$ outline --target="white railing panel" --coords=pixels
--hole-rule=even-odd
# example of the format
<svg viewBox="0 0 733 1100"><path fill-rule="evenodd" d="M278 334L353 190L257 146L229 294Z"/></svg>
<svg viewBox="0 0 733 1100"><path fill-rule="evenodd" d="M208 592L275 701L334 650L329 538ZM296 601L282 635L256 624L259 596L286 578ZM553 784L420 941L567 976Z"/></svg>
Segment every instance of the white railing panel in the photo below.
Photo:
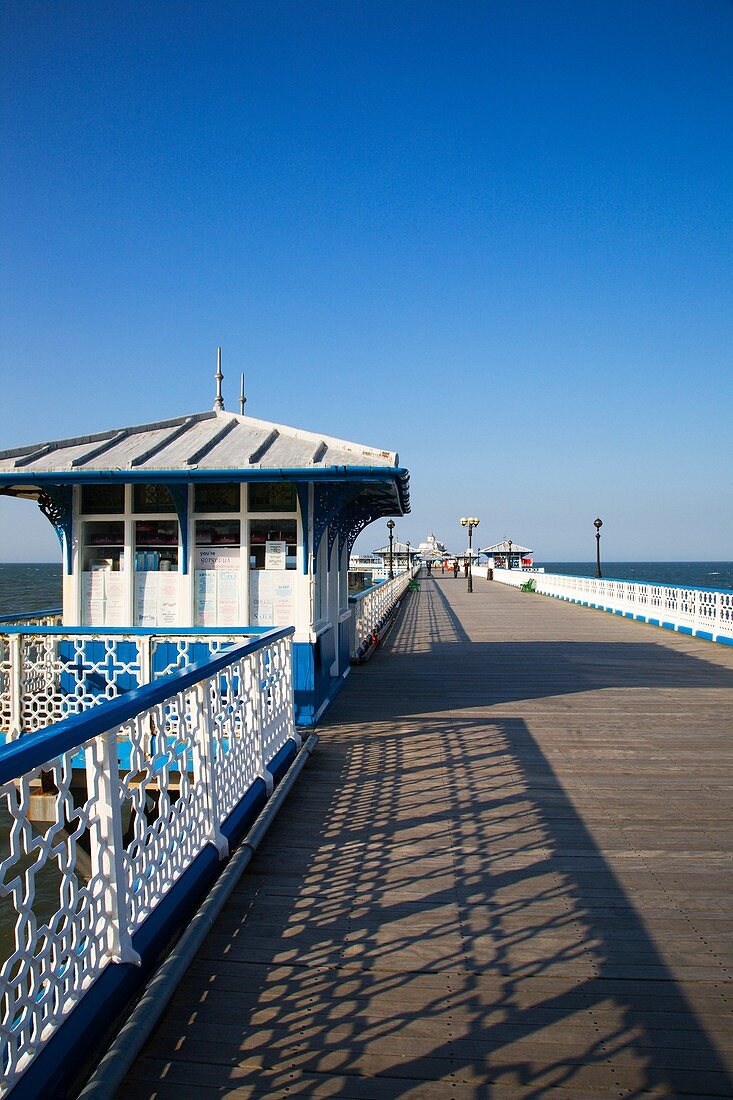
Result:
<svg viewBox="0 0 733 1100"><path fill-rule="evenodd" d="M689 586L669 586L647 582L585 577L534 572L496 569L493 574L494 581L516 587L522 586L531 576L535 583L537 593L588 605L636 619L724 643L733 644L733 591L697 588ZM481 576L487 576L484 568Z"/></svg>
<svg viewBox="0 0 733 1100"><path fill-rule="evenodd" d="M409 571L405 570L395 578L366 591L365 593L351 599L354 610L351 655L355 656L361 647L368 647L376 636L391 612L408 587L411 581L419 572L420 567L416 566Z"/></svg>
<svg viewBox="0 0 733 1100"><path fill-rule="evenodd" d="M40 739L21 739L0 749L0 826L0 885L4 922L0 929L0 1064L2 1071L1 1096L9 1090L111 961L137 962L133 936L209 843L224 857L228 850L220 827L259 776L273 789L266 765L290 737L297 745L292 700L292 627L223 654L199 668L142 688L135 696L115 700L46 730Z"/></svg>
<svg viewBox="0 0 733 1100"><path fill-rule="evenodd" d="M100 785L91 783L86 799L81 800L72 793L73 751L44 763L44 785L56 787L56 795L41 794L41 769L36 769L1 787L0 796L9 821L9 831L3 830L3 848L0 866L0 895L5 922L15 913L14 947L4 961L0 974L1 1007L0 1042L3 1078L9 1082L21 1074L53 1031L59 1026L109 961L110 935L107 881L103 865L89 875L89 857L81 845L93 832L104 811L100 803ZM40 815L51 820L34 820L39 799L49 803Z"/></svg>

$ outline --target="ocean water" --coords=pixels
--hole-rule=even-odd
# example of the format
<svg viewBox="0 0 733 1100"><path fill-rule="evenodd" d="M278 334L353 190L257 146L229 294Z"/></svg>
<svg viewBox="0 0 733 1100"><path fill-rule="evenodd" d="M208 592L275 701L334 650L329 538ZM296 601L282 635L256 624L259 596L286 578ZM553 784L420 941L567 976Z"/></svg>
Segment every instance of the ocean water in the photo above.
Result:
<svg viewBox="0 0 733 1100"><path fill-rule="evenodd" d="M61 607L62 599L62 568L60 563L52 564L8 564L0 563L0 617L30 611L36 611Z"/></svg>
<svg viewBox="0 0 733 1100"><path fill-rule="evenodd" d="M699 562L601 562L602 576L607 579L655 582L661 584L680 587L689 586L719 589L733 589L733 562L727 561ZM595 577L596 562L543 562L535 563L544 567L546 571L585 577Z"/></svg>

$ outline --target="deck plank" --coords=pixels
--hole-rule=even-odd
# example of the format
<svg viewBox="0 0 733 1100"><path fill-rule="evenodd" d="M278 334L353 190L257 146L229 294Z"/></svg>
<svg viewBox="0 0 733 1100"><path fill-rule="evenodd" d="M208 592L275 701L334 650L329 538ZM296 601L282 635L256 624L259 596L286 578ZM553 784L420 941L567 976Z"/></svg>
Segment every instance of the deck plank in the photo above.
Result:
<svg viewBox="0 0 733 1100"><path fill-rule="evenodd" d="M437 577L407 599L384 651L356 670L320 728L320 746L118 1094L127 1098L293 1096L445 1098L462 1097L733 1095L733 649L477 580L470 596L462 579Z"/></svg>

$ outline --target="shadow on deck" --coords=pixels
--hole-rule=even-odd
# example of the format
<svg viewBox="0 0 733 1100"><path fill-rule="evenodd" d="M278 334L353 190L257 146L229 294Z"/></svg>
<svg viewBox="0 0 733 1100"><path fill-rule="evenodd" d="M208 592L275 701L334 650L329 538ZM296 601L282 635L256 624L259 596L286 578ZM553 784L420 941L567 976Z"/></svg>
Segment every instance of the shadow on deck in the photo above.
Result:
<svg viewBox="0 0 733 1100"><path fill-rule="evenodd" d="M406 604L389 655L377 656L335 707L323 732L323 745L226 909L121 1096L237 1095L365 1097L544 1096L732 1095L731 932L727 905L733 886L725 829L729 823L730 755L722 772L671 729L686 730L697 712L692 691L733 687L733 670L650 641L617 641L602 636L590 642L504 641L471 642L448 598L434 585ZM640 756L632 740L614 737L624 723L645 725L649 751ZM514 704L542 701L540 709L507 713ZM726 820L717 818L717 805L728 805ZM615 741L603 747L604 728Z"/></svg>

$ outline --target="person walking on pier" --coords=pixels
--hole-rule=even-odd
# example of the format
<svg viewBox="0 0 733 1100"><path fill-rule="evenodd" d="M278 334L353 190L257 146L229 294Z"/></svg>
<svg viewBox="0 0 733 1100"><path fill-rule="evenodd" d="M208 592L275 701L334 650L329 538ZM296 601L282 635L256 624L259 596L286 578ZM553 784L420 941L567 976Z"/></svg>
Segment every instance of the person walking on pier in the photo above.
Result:
<svg viewBox="0 0 733 1100"><path fill-rule="evenodd" d="M454 579L458 579L459 569L458 561L456 558L453 563L453 571Z"/></svg>

